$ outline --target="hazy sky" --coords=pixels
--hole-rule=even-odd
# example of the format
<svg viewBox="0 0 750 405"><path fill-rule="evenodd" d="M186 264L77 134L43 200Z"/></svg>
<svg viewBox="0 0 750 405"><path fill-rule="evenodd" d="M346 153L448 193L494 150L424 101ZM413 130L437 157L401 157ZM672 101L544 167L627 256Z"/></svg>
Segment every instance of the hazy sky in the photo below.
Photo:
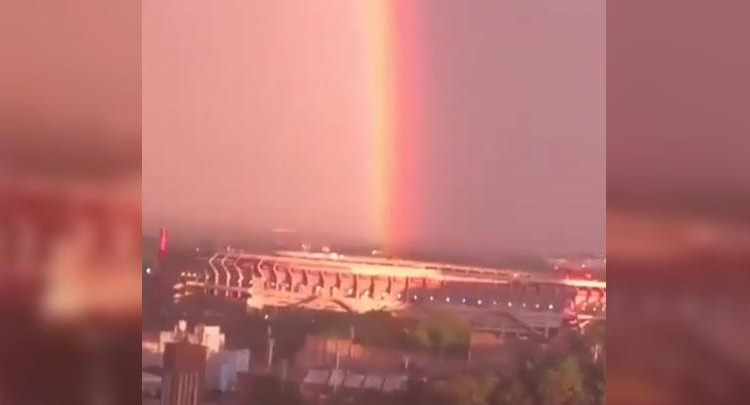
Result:
<svg viewBox="0 0 750 405"><path fill-rule="evenodd" d="M63 2L42 0L0 1L0 47L2 54L0 65L0 155L26 149L38 161L50 160L46 166L76 165L71 160L84 167L91 161L128 159L127 167L135 173L139 169L141 89L141 50L140 13L137 4L118 0L67 0ZM101 166L119 166L116 162L102 162Z"/></svg>
<svg viewBox="0 0 750 405"><path fill-rule="evenodd" d="M228 225L254 232L282 227L360 241L374 238L372 203L374 189L367 171L374 156L368 136L367 58L363 56L363 21L353 1L280 2L233 0L214 2L184 0L143 2L143 210L145 231L164 224L176 230L183 226ZM420 222L412 248L443 249L464 253L519 252L604 251L605 232L605 5L601 0L495 0L462 2L437 0L419 6L420 29L422 82L429 97L418 136L423 175L420 179Z"/></svg>

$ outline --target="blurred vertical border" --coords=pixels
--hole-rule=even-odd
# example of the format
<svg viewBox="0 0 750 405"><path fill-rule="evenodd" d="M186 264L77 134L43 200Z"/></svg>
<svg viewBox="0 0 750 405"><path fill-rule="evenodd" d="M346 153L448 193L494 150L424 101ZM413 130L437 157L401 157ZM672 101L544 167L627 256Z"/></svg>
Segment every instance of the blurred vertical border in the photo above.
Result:
<svg viewBox="0 0 750 405"><path fill-rule="evenodd" d="M141 253L140 248L141 222L141 57L140 2L112 0L27 0L0 2L0 404L132 404L140 402Z"/></svg>
<svg viewBox="0 0 750 405"><path fill-rule="evenodd" d="M608 0L607 7L607 238L609 293L607 395L608 404L747 404L750 392L750 183L750 117L748 110L750 54L747 50L749 4L740 1L654 0Z"/></svg>

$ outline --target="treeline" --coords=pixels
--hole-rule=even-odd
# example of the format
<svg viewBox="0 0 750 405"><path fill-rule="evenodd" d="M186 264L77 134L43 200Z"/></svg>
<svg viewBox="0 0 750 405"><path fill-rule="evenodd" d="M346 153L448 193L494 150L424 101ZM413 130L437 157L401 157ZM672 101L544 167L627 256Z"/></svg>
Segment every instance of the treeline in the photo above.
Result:
<svg viewBox="0 0 750 405"><path fill-rule="evenodd" d="M605 404L606 368L606 356L604 351L605 327L604 322L590 324L583 333L571 331L561 335L553 346L528 345L518 358L517 366L511 370L500 370L471 374L458 370L451 376L437 380L413 380L405 392L392 395L373 392L363 393L355 398L335 395L326 402L330 404L383 405L601 405ZM403 324L401 320L390 318L385 314L374 313L360 319L375 320L368 327L360 330L360 339L386 339L379 344L388 344L388 335L410 336L411 344L423 345L423 349L441 353L448 348L464 345L469 332L462 323L448 315L440 314L416 323ZM273 395L261 395L264 404L285 403L304 403L303 398L288 390L282 399ZM318 332L329 331L338 331L345 335L351 322L338 323L320 325Z"/></svg>

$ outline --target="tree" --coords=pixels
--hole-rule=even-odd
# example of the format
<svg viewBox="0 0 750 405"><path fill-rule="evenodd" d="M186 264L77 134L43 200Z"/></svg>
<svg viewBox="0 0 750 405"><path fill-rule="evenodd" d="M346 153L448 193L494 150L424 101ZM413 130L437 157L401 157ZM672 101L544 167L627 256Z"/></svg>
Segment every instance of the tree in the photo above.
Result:
<svg viewBox="0 0 750 405"><path fill-rule="evenodd" d="M578 360L576 357L570 356L555 366L547 369L543 373L539 385L539 396L543 405L582 405L591 403L591 393L586 390L585 378Z"/></svg>
<svg viewBox="0 0 750 405"><path fill-rule="evenodd" d="M440 312L433 314L420 322L414 330L413 335L419 345L430 350L436 350L442 358L446 349L452 346L463 345L468 345L469 337L469 329L465 322L453 314Z"/></svg>
<svg viewBox="0 0 750 405"><path fill-rule="evenodd" d="M385 347L392 347L397 345L400 337L403 333L403 321L393 316L391 313L383 311L371 311L357 317L354 323L356 334L356 340L360 343L376 346Z"/></svg>
<svg viewBox="0 0 750 405"><path fill-rule="evenodd" d="M450 379L436 383L435 390L440 396L448 400L449 403L457 405L490 405L490 396L497 386L497 379L491 375L487 375L479 377L475 377L468 375L460 375Z"/></svg>
<svg viewBox="0 0 750 405"><path fill-rule="evenodd" d="M602 321L589 323L583 332L583 342L591 355L594 363L605 365L606 361L605 351L604 349L606 337L606 324Z"/></svg>
<svg viewBox="0 0 750 405"><path fill-rule="evenodd" d="M534 405L534 399L532 394L524 382L520 379L516 379L510 383L510 385L501 390L498 390L495 394L492 403L494 405Z"/></svg>

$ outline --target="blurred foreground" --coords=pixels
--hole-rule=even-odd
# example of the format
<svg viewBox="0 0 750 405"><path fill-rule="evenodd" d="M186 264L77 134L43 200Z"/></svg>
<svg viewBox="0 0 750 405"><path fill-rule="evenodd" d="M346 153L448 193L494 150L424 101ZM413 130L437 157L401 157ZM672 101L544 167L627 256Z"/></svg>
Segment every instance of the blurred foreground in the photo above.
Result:
<svg viewBox="0 0 750 405"><path fill-rule="evenodd" d="M612 0L607 3L607 239L609 296L607 395L608 405L653 404L747 404L750 391L750 295L750 169L747 106L749 54L738 50L745 49L747 4L740 2Z"/></svg>
<svg viewBox="0 0 750 405"><path fill-rule="evenodd" d="M140 251L140 193L136 170L126 171L119 176L100 178L81 173L59 176L86 157L78 155L75 162L55 163L61 166L50 169L28 160L24 166L4 162L4 174L13 173L0 180L0 322L3 326L0 332L0 404L43 403L80 404L137 403L138 361L141 314ZM6 139L5 150L11 149Z"/></svg>
<svg viewBox="0 0 750 405"><path fill-rule="evenodd" d="M0 65L0 270L0 404L134 404L139 402L140 277L140 2L78 0L60 1L31 0L0 2L0 47L3 51L3 61Z"/></svg>
<svg viewBox="0 0 750 405"><path fill-rule="evenodd" d="M684 404L739 403L748 395L747 381L750 374L750 298L747 293L750 278L750 228L738 226L739 218L719 219L709 214L678 215L640 210L610 210L608 214L608 244L611 293L607 351L609 361L607 373L609 404Z"/></svg>

